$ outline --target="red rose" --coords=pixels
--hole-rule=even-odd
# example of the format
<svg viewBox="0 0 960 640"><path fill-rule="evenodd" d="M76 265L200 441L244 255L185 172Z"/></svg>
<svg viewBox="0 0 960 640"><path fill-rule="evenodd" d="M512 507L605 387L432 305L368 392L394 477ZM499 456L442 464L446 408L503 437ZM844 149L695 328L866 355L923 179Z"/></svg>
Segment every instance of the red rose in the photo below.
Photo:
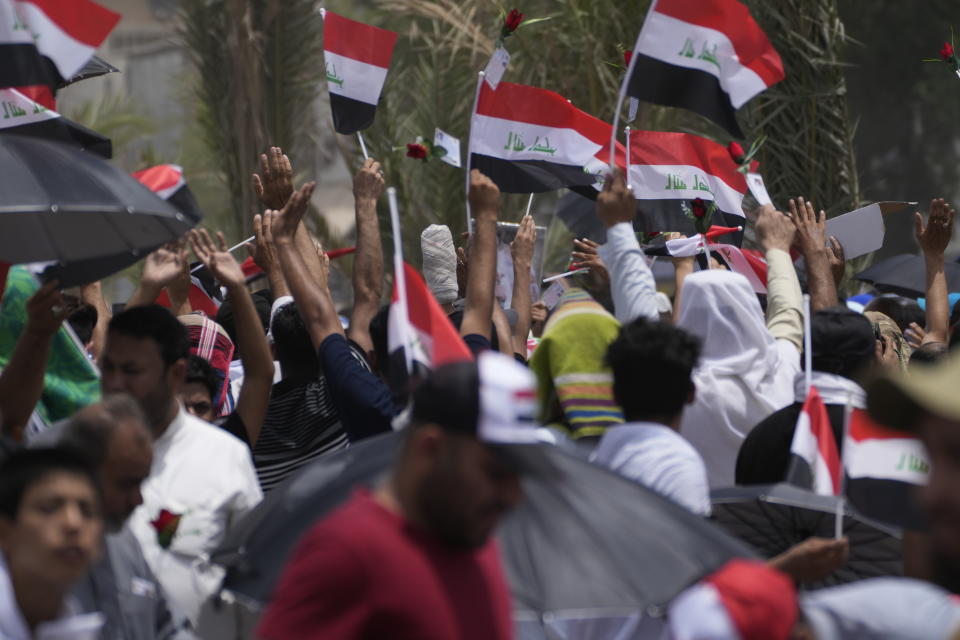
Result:
<svg viewBox="0 0 960 640"><path fill-rule="evenodd" d="M164 549L168 549L179 526L183 514L176 514L163 508L159 513L156 519L150 522L156 531L158 544Z"/></svg>
<svg viewBox="0 0 960 640"><path fill-rule="evenodd" d="M625 67L629 67L632 57L633 50L625 50L623 53L624 63Z"/></svg>
<svg viewBox="0 0 960 640"><path fill-rule="evenodd" d="M424 145L417 143L408 143L406 156L413 158L426 160L428 156L428 150Z"/></svg>
<svg viewBox="0 0 960 640"><path fill-rule="evenodd" d="M735 141L730 143L727 148L729 153L736 163L741 164L743 160L745 153L741 145Z"/></svg>
<svg viewBox="0 0 960 640"><path fill-rule="evenodd" d="M749 171L752 173L757 173L759 168L759 164L761 164L756 160L754 160L750 162Z"/></svg>
<svg viewBox="0 0 960 640"><path fill-rule="evenodd" d="M943 46L940 51L940 55L943 60L949 62L954 55L954 49L950 42L945 42Z"/></svg>
<svg viewBox="0 0 960 640"><path fill-rule="evenodd" d="M650 232L648 235L649 238L654 238L660 235L660 232L655 232Z"/></svg>
<svg viewBox="0 0 960 640"><path fill-rule="evenodd" d="M693 200L691 208L693 214L695 218L701 219L705 217L707 212L706 206L704 202L701 198L697 198Z"/></svg>
<svg viewBox="0 0 960 640"><path fill-rule="evenodd" d="M505 33L513 33L520 25L524 19L525 16L516 9L512 9L505 19L504 26Z"/></svg>

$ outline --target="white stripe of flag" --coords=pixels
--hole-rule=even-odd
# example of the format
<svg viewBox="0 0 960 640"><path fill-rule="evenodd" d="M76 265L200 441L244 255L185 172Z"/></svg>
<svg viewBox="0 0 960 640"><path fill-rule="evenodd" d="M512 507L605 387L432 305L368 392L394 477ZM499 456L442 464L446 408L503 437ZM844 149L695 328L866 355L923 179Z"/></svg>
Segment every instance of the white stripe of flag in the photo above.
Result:
<svg viewBox="0 0 960 640"><path fill-rule="evenodd" d="M630 183L633 188L635 198L642 200L665 200L669 199L692 200L698 198L708 201L715 201L721 211L743 216L742 204L743 194L732 188L721 179L706 172L702 168L690 165L668 165L630 164ZM693 188L697 184L706 186L708 190ZM679 176L680 182L675 180ZM682 184L686 186L678 188Z"/></svg>
<svg viewBox="0 0 960 640"><path fill-rule="evenodd" d="M326 66L329 92L335 94L375 106L377 105L388 70L387 68L363 62L325 50L324 55Z"/></svg>

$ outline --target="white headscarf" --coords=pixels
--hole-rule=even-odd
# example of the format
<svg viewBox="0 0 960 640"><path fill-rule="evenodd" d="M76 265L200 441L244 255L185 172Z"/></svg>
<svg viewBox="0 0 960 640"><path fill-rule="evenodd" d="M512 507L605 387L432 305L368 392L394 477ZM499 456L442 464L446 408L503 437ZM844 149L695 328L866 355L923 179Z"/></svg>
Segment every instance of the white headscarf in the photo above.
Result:
<svg viewBox="0 0 960 640"><path fill-rule="evenodd" d="M689 275L684 282L678 326L702 339L701 361L694 373L696 400L685 410L681 432L703 455L711 487L731 486L734 481L734 467L739 446L752 428L771 413L794 401L794 380L799 370L799 353L792 343L774 338L767 329L761 307L747 279L742 275L724 270L705 270Z"/></svg>

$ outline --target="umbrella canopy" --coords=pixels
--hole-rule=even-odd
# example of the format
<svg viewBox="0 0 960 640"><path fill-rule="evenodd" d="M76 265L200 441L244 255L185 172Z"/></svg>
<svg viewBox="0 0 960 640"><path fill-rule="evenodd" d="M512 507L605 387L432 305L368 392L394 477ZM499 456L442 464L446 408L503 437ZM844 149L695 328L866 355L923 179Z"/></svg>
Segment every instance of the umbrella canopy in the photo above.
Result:
<svg viewBox="0 0 960 640"><path fill-rule="evenodd" d="M159 198L137 181L93 154L47 140L5 134L0 137L0 260L8 263L57 262L64 277L63 286L82 283L105 276L140 259L153 249L182 235L198 222Z"/></svg>
<svg viewBox="0 0 960 640"><path fill-rule="evenodd" d="M663 605L684 588L736 556L751 556L749 549L708 522L646 488L551 444L505 445L504 450L523 470L524 501L501 525L498 532L502 556L511 586L519 625L525 621L569 630L572 625L635 622L651 605ZM372 484L388 470L401 437L395 433L359 442L345 450L322 456L277 488L237 526L212 559L228 568L223 587L237 598L266 602L297 540L319 518L347 499L355 485Z"/></svg>
<svg viewBox="0 0 960 640"><path fill-rule="evenodd" d="M920 255L906 254L901 254L875 264L857 275L856 279L871 283L881 291L893 293L915 298L924 295L926 284L926 271L924 259ZM960 291L960 264L949 262L945 266L945 273L947 280L947 286L950 291Z"/></svg>
<svg viewBox="0 0 960 640"><path fill-rule="evenodd" d="M838 498L821 495L787 484L738 487L716 490L711 493L713 508L713 520L732 534L751 545L764 557L773 557L812 536L833 538ZM866 578L902 575L901 544L899 531L862 517L849 508L844 508L843 533L849 540L849 555L847 563L821 582L804 584L808 589L847 583Z"/></svg>

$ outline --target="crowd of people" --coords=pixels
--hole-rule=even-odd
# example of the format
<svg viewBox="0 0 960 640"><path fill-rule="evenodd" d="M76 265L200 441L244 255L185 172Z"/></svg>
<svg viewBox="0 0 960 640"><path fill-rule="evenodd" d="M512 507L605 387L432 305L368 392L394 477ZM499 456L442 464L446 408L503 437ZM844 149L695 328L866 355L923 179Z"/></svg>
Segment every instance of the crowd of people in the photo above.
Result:
<svg viewBox="0 0 960 640"><path fill-rule="evenodd" d="M24 328L0 376L3 460L0 464L0 639L98 638L131 639L201 637L201 611L220 594L225 572L210 556L262 501L305 467L366 439L401 429L402 445L384 483L358 489L345 505L315 524L297 545L259 619L255 636L264 640L379 638L490 640L515 637L510 581L503 569L495 534L502 517L524 500L521 471L499 445L502 434L529 431L532 438L624 476L703 518L710 518L712 489L786 481L794 433L807 392L803 356L810 358L810 377L824 399L837 448L843 449L847 405L868 410L875 421L923 439L932 462L928 483L916 496L927 525L903 534L903 574L814 591L803 588L843 567L852 549L849 539L812 537L768 559L735 559L675 596L655 622L613 633L585 632L569 638L952 638L960 634L960 608L949 593L960 586L960 495L952 482L960 473L960 398L952 387L960 373L944 260L955 212L943 199L932 200L928 217L916 213L916 237L928 267L925 306L899 296L877 295L861 312L837 295L846 270L841 247L825 233L825 214L800 197L783 212L767 205L756 212L752 231L767 263L766 295L757 295L746 278L713 260L698 269L698 257L676 257L672 298L660 292L633 226L637 202L618 170L609 175L595 205L607 242L575 241L571 257L590 272L563 279L565 290L554 305L532 298L530 284L537 227L526 215L510 248L515 276L508 314L495 297L500 189L476 169L470 174L469 203L475 222L464 247L456 248L449 230L435 225L423 231L423 277L473 358L410 376L391 348L392 323L377 208L386 184L378 162L368 158L353 179L357 238L352 273L353 303L348 319L340 316L329 286L329 257L304 224L316 183L295 186L292 164L279 148L271 148L253 179L264 212L254 218L255 244L249 249L268 286L254 292L223 236L200 229L146 257L138 289L115 315L96 282L72 297L53 282L40 286L27 303ZM99 370L101 395L64 420L41 426L37 415L51 346L64 321L71 325ZM214 318L191 309L189 252L226 296ZM155 304L164 291L169 306Z"/></svg>

